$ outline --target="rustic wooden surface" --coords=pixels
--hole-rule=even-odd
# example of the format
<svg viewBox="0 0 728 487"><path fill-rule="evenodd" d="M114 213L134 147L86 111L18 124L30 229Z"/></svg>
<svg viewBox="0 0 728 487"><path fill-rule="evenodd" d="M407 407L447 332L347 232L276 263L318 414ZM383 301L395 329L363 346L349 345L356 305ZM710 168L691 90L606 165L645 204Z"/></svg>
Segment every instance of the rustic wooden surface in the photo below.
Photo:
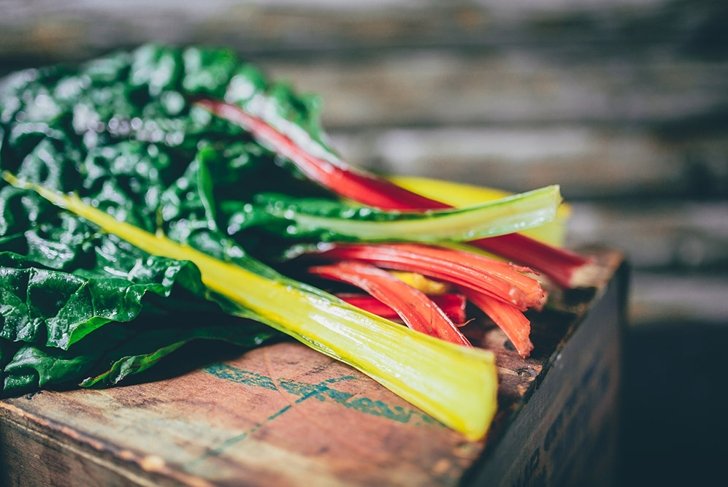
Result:
<svg viewBox="0 0 728 487"><path fill-rule="evenodd" d="M389 172L422 174L521 190L558 182L568 200L577 203L570 245L601 243L625 250L636 272L630 320L635 326L689 322L726 323L726 300L712 297L724 295L728 282L728 55L728 2L717 0L567 0L520 1L468 0L437 1L377 0L359 2L283 0L256 2L217 0L207 2L83 0L0 0L0 72L60 61L85 59L117 47L130 47L149 41L227 45L300 89L321 94L325 122L342 154L352 162Z"/></svg>
<svg viewBox="0 0 728 487"><path fill-rule="evenodd" d="M499 328L471 323L468 333L476 343L496 352L499 376L499 412L486 442L469 442L356 371L294 342L285 342L263 347L225 361L209 362L188 373L158 381L102 390L43 392L0 402L0 485L73 485L81 480L90 485L359 485L456 485L488 448L492 452L536 387L545 378L573 332L605 291L606 284L622 261L619 253L602 251L596 254L605 269L594 298L572 297L533 317L534 356L526 360L520 359ZM573 388L573 384L562 379L560 387Z"/></svg>

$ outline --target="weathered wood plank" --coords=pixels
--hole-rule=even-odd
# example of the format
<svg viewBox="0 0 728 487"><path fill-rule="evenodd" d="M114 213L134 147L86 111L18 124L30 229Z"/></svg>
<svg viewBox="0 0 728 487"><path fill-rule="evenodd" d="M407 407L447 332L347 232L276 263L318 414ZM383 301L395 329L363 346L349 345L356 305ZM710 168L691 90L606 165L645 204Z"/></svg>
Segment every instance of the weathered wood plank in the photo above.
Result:
<svg viewBox="0 0 728 487"><path fill-rule="evenodd" d="M643 130L613 129L582 124L558 125L504 126L459 126L424 128L378 129L333 133L333 143L349 162L376 169L384 173L413 174L505 188L514 191L522 191L549 184L560 183L567 198L589 199L638 195L674 199L690 196L705 198L723 198L728 192L728 137L701 137L680 141L664 138Z"/></svg>
<svg viewBox="0 0 728 487"><path fill-rule="evenodd" d="M258 349L230 362L212 364L198 371L166 381L100 391L45 392L34 396L32 400L18 399L0 407L10 417L26 414L31 428L60 439L69 431L76 432L77 447L92 451L91 455L111 456L128 469L145 478L148 472L185 484L298 485L304 473L319 485L336 485L345 480L352 485L369 485L390 479L398 483L425 483L441 453L461 449L460 470L478 449L464 446L460 435L446 429L359 373L301 345L286 343ZM425 446L429 439L436 440L436 445Z"/></svg>
<svg viewBox="0 0 728 487"><path fill-rule="evenodd" d="M624 250L634 267L642 270L663 271L672 269L690 272L706 272L719 273L728 267L728 201L709 202L691 201L686 202L679 200L643 202L633 200L596 203L579 202L574 204L568 233L571 244L577 246L598 242Z"/></svg>
<svg viewBox="0 0 728 487"><path fill-rule="evenodd" d="M64 438L48 434L47 425L35 427L25 419L27 415L19 410L14 410L11 416L0 413L0 467L0 485L9 486L35 485L40 486L58 486L78 484L82 478L84 485L102 485L112 487L131 485L148 486L171 485L162 478L150 480L148 476L138 475L116 465L102 456L93 455Z"/></svg>
<svg viewBox="0 0 728 487"><path fill-rule="evenodd" d="M278 1L252 5L226 0L184 5L168 0L152 3L73 0L69 2L4 0L0 20L0 58L7 66L89 58L105 50L147 42L210 43L228 46L254 58L276 75L293 80L301 89L320 93L326 102L325 120L330 127L426 124L573 122L660 123L680 121L685 118L718 119L725 128L725 108L728 104L728 40L717 28L728 15L728 8L715 1L687 2L659 0L604 2L571 1L521 2L433 2L383 1L372 3ZM328 58L326 51L342 49L342 57ZM690 50L690 42L698 42L703 51ZM310 55L301 57L300 49L309 49Z"/></svg>
<svg viewBox="0 0 728 487"><path fill-rule="evenodd" d="M631 286L631 305L629 309L629 323L633 326L659 325L663 326L690 323L703 323L713 325L728 325L728 274L728 204L724 201L709 202L691 201L687 202L677 199L670 201L654 201L647 203L637 201L592 203L582 202L575 203L568 233L571 244L577 246L598 242L619 248L626 253L634 270Z"/></svg>
<svg viewBox="0 0 728 487"><path fill-rule="evenodd" d="M121 44L135 44L150 39L170 42L222 42L248 52L329 52L406 47L427 47L435 45L498 46L508 43L553 48L555 44L568 50L591 50L592 43L658 47L663 49L667 46L716 48L706 43L719 29L726 12L721 3L708 0L687 3L667 0L570 1L510 2L456 0L452 2L392 0L353 3L322 0L311 2L289 0L240 4L233 0L218 0L195 4L165 0L152 3L137 0L124 2L75 0L60 3L49 0L4 0L2 25L8 51L29 54L85 56ZM691 14L689 23L684 18L687 11Z"/></svg>
<svg viewBox="0 0 728 487"><path fill-rule="evenodd" d="M607 291L607 281L597 282L597 297L591 301L578 301L534 315L535 354L527 360L520 359L497 328L468 325L474 341L495 351L498 357L500 412L487 442L469 443L358 372L298 344L287 342L260 348L230 360L208 364L195 371L161 381L96 391L47 392L0 402L0 441L13 442L12 455L0 454L0 481L13 486L53 483L64 485L83 479L91 484L193 485L456 485L468 469L473 468L471 476L488 463L489 453L475 466L485 449L497 450L499 438L506 438L512 421L532 396L537 397L551 369L558 369L563 356L585 357L583 345L569 348L569 338L595 305L606 306L610 313L598 312L599 317L612 316L606 328L616 332L619 320L621 280L614 280ZM609 361L610 380L608 389L590 379L602 377L587 366L576 379L611 404L617 398L610 388L617 386L618 366ZM563 418L558 427L575 422L598 433L608 424L604 411L586 412ZM618 253L597 253L608 280L622 261ZM561 380L558 400L569 404L571 382ZM611 337L609 349L602 340L599 348L617 354L619 343ZM515 450L512 457L522 463L523 449ZM554 429L553 440L564 432ZM2 453L9 443L0 443ZM545 448L540 443L528 447Z"/></svg>
<svg viewBox="0 0 728 487"><path fill-rule="evenodd" d="M723 113L728 105L728 64L693 60L631 59L627 56L617 59L606 58L601 52L566 62L528 49L503 49L493 52L461 53L457 51L404 53L378 56L372 59L328 60L292 62L256 59L277 78L290 80L299 89L320 94L324 104L324 120L329 127L357 127L481 123L495 124L578 123L611 123L623 127L637 124L659 128L668 123L679 123L686 119Z"/></svg>

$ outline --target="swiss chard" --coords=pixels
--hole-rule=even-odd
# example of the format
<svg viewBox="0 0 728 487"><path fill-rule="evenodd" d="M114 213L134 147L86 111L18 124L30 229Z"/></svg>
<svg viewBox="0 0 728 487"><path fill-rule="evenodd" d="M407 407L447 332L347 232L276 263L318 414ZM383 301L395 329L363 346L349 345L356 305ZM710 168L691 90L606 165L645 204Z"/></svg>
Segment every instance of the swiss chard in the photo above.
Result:
<svg viewBox="0 0 728 487"><path fill-rule="evenodd" d="M279 114L262 109L264 95L259 94L236 104L228 103L206 97L196 102L218 116L248 130L262 143L289 160L310 179L341 196L363 204L383 209L404 211L441 210L452 207L404 188L390 181L346 164L329 148L311 137L309 133L293 125ZM553 247L515 232L490 238L477 238L471 244L509 259L535 268L545 273L560 285L567 287L588 286L595 269L590 260L573 252Z"/></svg>
<svg viewBox="0 0 728 487"><path fill-rule="evenodd" d="M118 53L83 64L24 71L0 82L0 167L14 185L0 184L0 395L38 388L111 385L148 369L192 340L221 340L249 347L286 334L359 369L470 438L481 438L492 419L496 403L496 373L492 353L442 342L365 312L306 284L292 280L259 260L298 242L315 246L322 241L385 242L353 255L355 247L335 246L326 258L357 260L359 275L362 263L421 273L395 275L364 265L388 284L385 302L399 289L423 303L432 301L400 281L441 293L457 284L477 305L481 296L512 314L489 312L524 354L529 334L520 310L541 305L546 296L540 286L520 268L461 251L437 247L438 243L484 237L514 239L509 234L553 219L559 201L558 188L550 187L492 203L474 202L471 208L454 209L368 173L348 168L327 145L319 120L319 105L316 97L296 95L286 84L269 82L254 66L240 61L228 50L149 45L128 53ZM429 331L462 344L460 332L438 314L445 325ZM341 201L341 194L372 208ZM465 303L460 295L455 306L461 314ZM429 246L390 242L427 242ZM225 321L225 314L244 319Z"/></svg>
<svg viewBox="0 0 728 487"><path fill-rule="evenodd" d="M101 234L91 226L74 216L60 212L46 201L29 192L6 186L0 190L0 199L5 205L0 208L0 227L5 227L7 237L0 241L0 326L0 337L10 340L39 344L66 349L90 333L110 322L133 321L145 309L159 313L166 309L182 307L186 309L214 310L203 300L208 290L202 285L197 269L189 263L149 255L116 238Z"/></svg>
<svg viewBox="0 0 728 487"><path fill-rule="evenodd" d="M6 186L0 189L0 227L5 235L0 241L0 389L0 395L50 387L67 387L80 384L111 385L129 376L143 371L184 344L197 339L216 339L252 346L276 335L271 329L251 322L243 326L234 326L223 312L232 305L211 294L202 283L198 269L191 262L150 255L66 212L62 212L32 192Z"/></svg>
<svg viewBox="0 0 728 487"><path fill-rule="evenodd" d="M17 187L32 189L50 202L98 226L103 232L117 237L152 255L193 262L200 270L203 283L211 290L238 306L243 317L251 317L291 336L321 352L357 368L396 393L471 439L481 438L486 432L495 413L497 382L493 356L491 352L459 346L415 332L371 314L364 313L332 296L278 275L274 280L272 268L262 274L263 265L249 258L240 258L231 264L162 236L153 234L133 225L118 221L112 216L85 203L75 196L67 196L36 184L22 182L7 173L5 178Z"/></svg>

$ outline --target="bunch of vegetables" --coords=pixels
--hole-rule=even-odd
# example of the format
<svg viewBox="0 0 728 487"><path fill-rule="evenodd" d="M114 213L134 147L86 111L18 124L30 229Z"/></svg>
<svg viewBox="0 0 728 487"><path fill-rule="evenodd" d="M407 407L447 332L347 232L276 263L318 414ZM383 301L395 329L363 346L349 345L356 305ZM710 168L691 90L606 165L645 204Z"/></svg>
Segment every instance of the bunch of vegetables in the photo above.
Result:
<svg viewBox="0 0 728 487"><path fill-rule="evenodd" d="M287 85L269 82L257 69L224 50L149 45L75 66L60 66L20 72L5 78L0 87L0 258L0 395L12 395L43 388L108 386L145 371L192 340L220 340L251 348L286 335L356 368L472 440L484 436L495 412L497 384L493 353L472 346L463 333L466 301L475 305L500 326L523 357L531 353L530 324L523 311L544 306L546 294L536 272L563 286L576 286L591 265L586 259L515 232L542 230L558 217L559 191L555 186L498 198L476 188L457 187L458 196L470 194L464 207L446 204L453 195L446 183L410 179L390 180L347 166L325 142L315 97L296 95Z"/></svg>

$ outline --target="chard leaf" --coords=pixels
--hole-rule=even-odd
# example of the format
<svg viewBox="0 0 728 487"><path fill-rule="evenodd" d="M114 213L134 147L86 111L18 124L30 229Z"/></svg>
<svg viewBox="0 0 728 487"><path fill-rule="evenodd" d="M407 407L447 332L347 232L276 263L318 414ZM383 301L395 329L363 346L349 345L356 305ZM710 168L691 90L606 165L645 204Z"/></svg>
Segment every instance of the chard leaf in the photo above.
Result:
<svg viewBox="0 0 728 487"><path fill-rule="evenodd" d="M3 394L48 387L107 386L144 371L193 339L222 340L250 346L279 335L241 321L233 326L214 320L221 312L262 322L358 369L472 439L482 439L495 412L497 380L493 354L441 342L359 310L319 290L284 277L253 257L282 241L260 227L268 222L301 226L302 220L260 211L255 194L278 192L297 198L335 199L255 140L244 130L195 105L196 96L213 96L244 105L314 152L335 160L337 155L327 146L319 120L319 103L315 97L298 95L286 84L268 82L257 69L238 60L230 51L150 45L79 66L34 70L0 84L0 169L20 176L19 189L0 185L0 285L4 307L0 308L0 359ZM325 215L295 212L307 218L336 220L329 230L343 234L345 219L332 217L336 202ZM379 220L353 223L380 225L413 223L409 216L378 215Z"/></svg>
<svg viewBox="0 0 728 487"><path fill-rule="evenodd" d="M234 53L228 49L217 49L190 47L183 52L185 74L183 86L185 92L197 95L222 96L234 72L240 63Z"/></svg>
<svg viewBox="0 0 728 487"><path fill-rule="evenodd" d="M138 337L136 341L146 343L146 350L128 351L116 351L116 357L123 353L130 353L111 362L107 369L94 376L84 379L79 385L83 387L106 387L114 385L131 376L146 371L172 353L194 341L201 340L218 341L231 343L243 348L253 348L274 339L280 339L281 335L271 328L252 321L246 321L237 323L223 323L213 326L200 326L188 327L181 333L171 334L167 331L159 334L161 340L152 346L148 345L155 342L147 336ZM220 317L221 322L226 321Z"/></svg>
<svg viewBox="0 0 728 487"><path fill-rule="evenodd" d="M146 89L151 96L156 96L167 90L177 89L183 73L183 67L180 50L160 45L148 44L135 51L131 67L130 85Z"/></svg>
<svg viewBox="0 0 728 487"><path fill-rule="evenodd" d="M78 269L71 273L50 269L13 252L0 252L0 316L2 320L1 337L10 340L39 344L66 349L93 331L109 322L129 322L139 316L145 306L151 309L183 305L191 297L204 297L206 290L200 282L199 272L192 263L153 256L139 257L132 261L119 250L117 256L132 266L124 270L119 264L115 269L101 267ZM155 298L173 298L174 305Z"/></svg>
<svg viewBox="0 0 728 487"><path fill-rule="evenodd" d="M86 386L108 386L148 369L185 344L199 339L224 341L250 347L277 335L272 329L250 322L224 320L221 313L257 319L257 315L216 295L212 295L201 282L199 271L191 262L150 255L115 237L102 232L75 216L54 206L30 191L6 186L0 188L0 300L0 379L4 396L41 388L70 387L86 380ZM230 241L225 249L232 259L244 253ZM209 240L220 247L221 243L210 231ZM209 325L211 317L218 316L219 324Z"/></svg>
<svg viewBox="0 0 728 487"><path fill-rule="evenodd" d="M104 234L77 217L62 211L31 192L5 186L0 191L0 263L0 337L10 340L66 349L88 334L110 322L126 322L134 320L143 310L158 313L165 309L216 308L205 301L208 292L200 280L199 271L192 263L149 255L115 237Z"/></svg>
<svg viewBox="0 0 728 487"><path fill-rule="evenodd" d="M210 316L193 313L165 323L150 317L141 319L130 325L116 324L109 325L96 336L82 340L68 350L32 345L13 346L12 342L0 339L0 363L3 367L0 375L5 395L15 394L39 388L65 388L77 386L90 387L108 387L146 371L183 346L199 340L228 342L246 348L254 347L279 336L274 330L251 321L233 320L224 315L213 315L211 324ZM7 352L5 364L2 353L5 348Z"/></svg>
<svg viewBox="0 0 728 487"><path fill-rule="evenodd" d="M303 196L322 195L321 191L278 162L272 153L258 144L243 130L193 105L194 96L221 96L248 79L255 95L264 96L277 113L294 118L311 133L319 133L318 104L314 97L299 97L286 85L269 83L253 66L239 61L229 50L148 45L131 52L116 53L76 66L59 66L24 71L0 80L0 168L52 190L77 194L105 212L148 231L163 234L224 261L248 265L260 275L281 278L274 270L246 258L249 247L264 246L260 232L248 232L238 240L228 232L231 202L245 204L259 191L284 191ZM161 326L159 322L180 323L180 316L204 311L218 317L222 312L255 319L260 317L211 293L201 282L198 268L188 261L155 256L136 248L39 198L35 193L0 184L0 374L6 392L76 383L88 378L87 384L107 385L150 366L185 343L197 339L216 339L248 345L264 336L258 327L205 326L206 319L188 327Z"/></svg>
<svg viewBox="0 0 728 487"><path fill-rule="evenodd" d="M218 229L216 219L216 206L213 194L213 183L211 174L208 165L209 155L210 151L206 150L202 150L198 155L197 161L197 180L196 180L199 199L204 209L205 219L210 230L217 231Z"/></svg>

